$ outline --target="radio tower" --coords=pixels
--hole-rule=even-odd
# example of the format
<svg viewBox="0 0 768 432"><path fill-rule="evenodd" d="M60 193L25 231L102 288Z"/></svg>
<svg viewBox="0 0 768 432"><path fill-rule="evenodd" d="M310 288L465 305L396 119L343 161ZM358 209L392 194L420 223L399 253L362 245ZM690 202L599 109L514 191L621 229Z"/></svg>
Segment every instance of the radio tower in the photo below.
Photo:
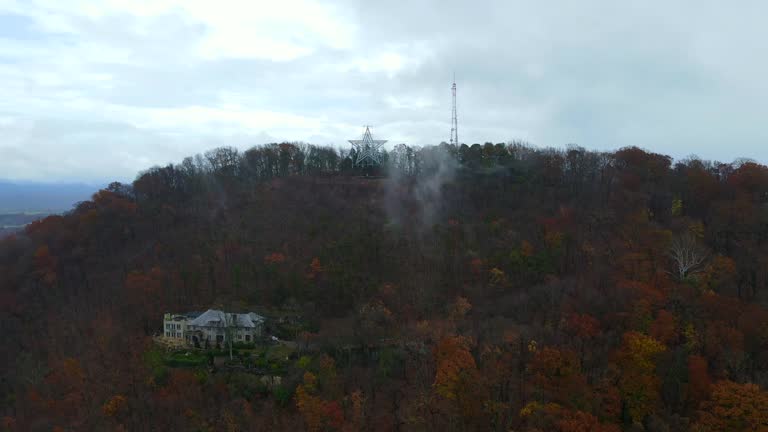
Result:
<svg viewBox="0 0 768 432"><path fill-rule="evenodd" d="M458 135L458 124L457 117L456 96L456 92L457 88L455 80L455 72L452 87L452 124L451 131L450 144L459 146Z"/></svg>

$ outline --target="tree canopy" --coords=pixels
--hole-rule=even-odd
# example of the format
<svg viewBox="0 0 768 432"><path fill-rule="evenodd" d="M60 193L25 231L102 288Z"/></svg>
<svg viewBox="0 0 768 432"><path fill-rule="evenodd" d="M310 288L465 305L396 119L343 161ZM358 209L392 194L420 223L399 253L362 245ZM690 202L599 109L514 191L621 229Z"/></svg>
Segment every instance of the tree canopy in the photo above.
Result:
<svg viewBox="0 0 768 432"><path fill-rule="evenodd" d="M49 216L0 241L0 332L5 336L0 361L0 430L164 430L455 431L459 430L588 431L764 430L768 383L768 167L752 162L728 164L691 159L679 161L634 147L599 153L576 147L546 150L512 142L418 147L395 145L378 170L357 170L353 153L299 143L269 144L248 149L220 148L140 173L132 184L114 183L63 215ZM264 310L280 338L291 342L292 355L275 348L248 357L261 376L234 370L212 371L190 359L169 361L151 338L161 331L163 312L203 310L213 305Z"/></svg>

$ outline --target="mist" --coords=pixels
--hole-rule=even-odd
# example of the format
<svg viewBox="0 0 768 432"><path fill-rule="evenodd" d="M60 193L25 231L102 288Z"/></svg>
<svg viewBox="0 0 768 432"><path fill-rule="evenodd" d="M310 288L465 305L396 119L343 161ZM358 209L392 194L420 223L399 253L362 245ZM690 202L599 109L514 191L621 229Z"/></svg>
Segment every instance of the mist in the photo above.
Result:
<svg viewBox="0 0 768 432"><path fill-rule="evenodd" d="M398 145L390 154L390 162L387 168L388 177L385 182L385 207L390 223L398 227L408 224L420 231L428 229L445 218L444 187L455 179L459 168L456 158L447 145L431 146L420 148L410 148L404 145Z"/></svg>

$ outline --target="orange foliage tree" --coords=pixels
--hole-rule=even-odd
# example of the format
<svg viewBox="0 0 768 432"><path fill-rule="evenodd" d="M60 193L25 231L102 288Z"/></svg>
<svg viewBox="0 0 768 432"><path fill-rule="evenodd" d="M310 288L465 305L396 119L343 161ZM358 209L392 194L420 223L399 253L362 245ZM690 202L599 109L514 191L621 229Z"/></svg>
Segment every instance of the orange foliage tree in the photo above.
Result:
<svg viewBox="0 0 768 432"><path fill-rule="evenodd" d="M295 395L296 405L303 418L308 431L312 432L330 430L338 430L343 426L344 420L343 412L338 402L334 401L325 401L321 397L316 395L317 391L317 378L310 372L304 373L304 381L302 385L297 386Z"/></svg>
<svg viewBox="0 0 768 432"><path fill-rule="evenodd" d="M48 246L44 245L37 249L34 255L34 260L36 272L40 280L47 285L52 286L56 283L57 277L56 271L57 261L56 257L52 255Z"/></svg>
<svg viewBox="0 0 768 432"><path fill-rule="evenodd" d="M581 411L571 411L565 413L561 419L556 424L560 432L619 432L622 430L618 425L601 423L598 418L591 414Z"/></svg>
<svg viewBox="0 0 768 432"><path fill-rule="evenodd" d="M692 430L702 432L719 431L748 432L746 431L763 432L768 431L768 392L763 391L756 385L751 383L740 384L727 380L717 382L713 387L711 399L703 402L700 407L699 418Z"/></svg>
<svg viewBox="0 0 768 432"><path fill-rule="evenodd" d="M587 382L580 370L580 365L577 354L572 351L549 347L537 350L532 361L529 365L529 371L532 375L532 382L547 400L569 407L584 408L587 403L588 395Z"/></svg>
<svg viewBox="0 0 768 432"><path fill-rule="evenodd" d="M622 345L614 357L614 361L621 371L619 382L619 387L629 418L636 423L641 421L656 408L659 397L660 380L655 373L656 359L659 354L666 350L665 346L653 338L637 332L626 332L623 337Z"/></svg>
<svg viewBox="0 0 768 432"><path fill-rule="evenodd" d="M313 280L317 278L320 274L324 272L324 268L321 264L319 258L315 257L311 261L307 275L307 279Z"/></svg>
<svg viewBox="0 0 768 432"><path fill-rule="evenodd" d="M102 407L102 410L105 415L110 417L114 417L120 413L124 410L127 404L127 400L125 396L121 395L115 395L108 400Z"/></svg>
<svg viewBox="0 0 768 432"><path fill-rule="evenodd" d="M440 396L452 402L459 415L466 420L478 417L482 414L482 405L484 401L482 377L479 372L474 358L469 350L470 343L467 338L460 336L448 336L440 340L434 350L434 354L436 365L436 371L434 384L435 392Z"/></svg>

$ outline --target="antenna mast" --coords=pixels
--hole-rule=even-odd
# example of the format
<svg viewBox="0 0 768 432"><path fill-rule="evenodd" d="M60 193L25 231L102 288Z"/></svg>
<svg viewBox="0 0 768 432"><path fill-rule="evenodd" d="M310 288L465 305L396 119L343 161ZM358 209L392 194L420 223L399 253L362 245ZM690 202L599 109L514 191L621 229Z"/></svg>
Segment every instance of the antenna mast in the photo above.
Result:
<svg viewBox="0 0 768 432"><path fill-rule="evenodd" d="M456 98L456 94L457 88L455 80L455 72L452 87L452 122L451 131L450 144L459 146L458 135L458 126L457 115Z"/></svg>

